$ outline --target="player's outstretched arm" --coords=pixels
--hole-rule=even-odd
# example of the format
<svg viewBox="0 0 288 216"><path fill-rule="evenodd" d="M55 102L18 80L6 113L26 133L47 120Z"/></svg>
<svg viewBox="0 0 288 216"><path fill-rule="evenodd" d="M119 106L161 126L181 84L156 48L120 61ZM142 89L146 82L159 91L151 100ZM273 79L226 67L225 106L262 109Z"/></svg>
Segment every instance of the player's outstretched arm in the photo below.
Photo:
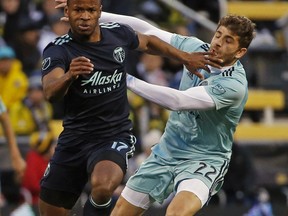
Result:
<svg viewBox="0 0 288 216"><path fill-rule="evenodd" d="M178 111L185 110L202 110L215 109L216 105L210 96L206 91L203 86L201 86L190 88L184 91L174 89L168 87L151 84L136 78L130 75L127 75L127 87L135 93L144 98L170 110Z"/></svg>
<svg viewBox="0 0 288 216"><path fill-rule="evenodd" d="M158 37L162 40L168 43L170 43L171 38L173 34L167 31L165 31L157 27L156 27L148 22L135 17L110 13L106 12L102 12L100 19L100 22L114 22L116 21L120 23L126 24L132 27L134 30L143 34L149 35L153 35Z"/></svg>
<svg viewBox="0 0 288 216"><path fill-rule="evenodd" d="M138 33L139 43L138 50L154 55L158 55L179 61L181 64L185 65L186 69L200 78L203 79L203 75L199 71L199 69L203 69L210 72L208 65L210 65L214 67L221 68L222 60L217 58L218 57L213 56L211 52L195 52L189 53L178 49L169 44L157 37L153 35L149 35Z"/></svg>

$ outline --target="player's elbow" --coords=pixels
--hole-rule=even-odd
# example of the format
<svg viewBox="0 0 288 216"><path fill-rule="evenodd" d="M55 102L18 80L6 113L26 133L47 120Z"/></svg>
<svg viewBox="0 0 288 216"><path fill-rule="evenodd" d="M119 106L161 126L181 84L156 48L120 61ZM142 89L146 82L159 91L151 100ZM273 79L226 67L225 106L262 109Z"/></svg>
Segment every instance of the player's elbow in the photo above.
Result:
<svg viewBox="0 0 288 216"><path fill-rule="evenodd" d="M46 100L50 102L56 102L60 100L61 98L55 94L53 92L46 89L45 91L44 89L44 95Z"/></svg>

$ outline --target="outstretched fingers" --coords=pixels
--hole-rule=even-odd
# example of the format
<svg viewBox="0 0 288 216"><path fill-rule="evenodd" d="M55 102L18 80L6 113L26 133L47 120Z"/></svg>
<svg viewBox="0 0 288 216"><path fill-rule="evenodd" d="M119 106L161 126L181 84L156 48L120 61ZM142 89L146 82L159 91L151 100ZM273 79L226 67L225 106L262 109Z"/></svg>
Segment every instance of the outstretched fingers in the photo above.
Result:
<svg viewBox="0 0 288 216"><path fill-rule="evenodd" d="M204 55L205 61L206 59L205 64L208 65L209 65L213 67L221 69L222 67L223 60L217 57L211 53L209 54Z"/></svg>
<svg viewBox="0 0 288 216"><path fill-rule="evenodd" d="M191 52L193 53L189 53L187 57L186 55L186 60L187 60L185 64L186 67L191 73L196 75L197 76L201 79L203 79L203 75L200 72L201 69L203 69L207 71L208 72L210 72L210 70L208 66L216 67L217 68L221 68L221 64L223 61L223 60L218 58L211 52Z"/></svg>
<svg viewBox="0 0 288 216"><path fill-rule="evenodd" d="M63 8L66 6L67 2L67 0L55 0L55 1L57 5L55 7L56 9Z"/></svg>
<svg viewBox="0 0 288 216"><path fill-rule="evenodd" d="M56 4L55 8L58 9L64 8L67 4L67 0L55 0ZM68 22L69 21L68 17L63 16L63 17L60 18L61 21Z"/></svg>

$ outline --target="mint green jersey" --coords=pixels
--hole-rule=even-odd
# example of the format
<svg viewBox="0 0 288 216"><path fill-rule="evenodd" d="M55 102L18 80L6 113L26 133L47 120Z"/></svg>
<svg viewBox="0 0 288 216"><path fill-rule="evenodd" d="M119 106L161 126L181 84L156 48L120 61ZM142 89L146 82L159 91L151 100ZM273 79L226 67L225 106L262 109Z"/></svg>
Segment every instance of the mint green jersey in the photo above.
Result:
<svg viewBox="0 0 288 216"><path fill-rule="evenodd" d="M245 71L239 60L235 64L218 73L209 73L203 70L201 72L205 77L204 81L193 75L185 68L184 69L179 89L182 90L197 86L204 86L207 92L216 104L216 109L203 111L189 110L191 111L172 111L166 126L165 131L159 143L153 147L153 152L157 155L167 160L174 159L190 159L200 161L204 161L215 163L222 163L224 159L230 161L234 133L243 111L248 95L248 86ZM171 40L171 44L177 48L189 52L201 52L208 51L210 45L194 37L187 37L174 34Z"/></svg>

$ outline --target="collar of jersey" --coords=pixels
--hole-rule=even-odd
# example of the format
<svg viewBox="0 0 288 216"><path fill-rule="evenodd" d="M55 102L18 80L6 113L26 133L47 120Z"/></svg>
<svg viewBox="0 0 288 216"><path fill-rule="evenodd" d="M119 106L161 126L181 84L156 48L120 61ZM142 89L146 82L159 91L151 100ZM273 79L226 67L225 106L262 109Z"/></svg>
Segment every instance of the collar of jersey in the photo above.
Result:
<svg viewBox="0 0 288 216"><path fill-rule="evenodd" d="M233 66L227 66L223 67L220 69L213 67L209 65L208 66L210 70L211 74L219 74L232 67Z"/></svg>

